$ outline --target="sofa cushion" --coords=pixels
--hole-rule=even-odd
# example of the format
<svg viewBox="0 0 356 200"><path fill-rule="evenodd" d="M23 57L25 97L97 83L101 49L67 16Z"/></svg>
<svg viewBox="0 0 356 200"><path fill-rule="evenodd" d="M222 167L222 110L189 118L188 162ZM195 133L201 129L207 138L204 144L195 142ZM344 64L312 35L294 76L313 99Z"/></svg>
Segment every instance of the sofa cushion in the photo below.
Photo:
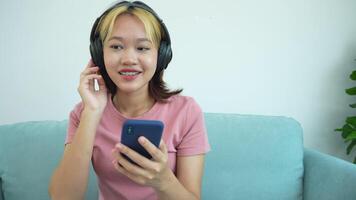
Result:
<svg viewBox="0 0 356 200"><path fill-rule="evenodd" d="M206 155L205 172L203 183L203 199L209 200L225 198L224 200L235 199L262 200L273 200L277 199L290 200L297 200L302 199L303 155L302 129L298 122L290 118L280 117L227 114L205 114L205 118L208 131L208 135L212 150Z"/></svg>
<svg viewBox="0 0 356 200"><path fill-rule="evenodd" d="M0 175L2 182L2 188L4 199L9 200L21 199L24 200L42 200L49 199L48 192L48 186L51 175L61 159L64 148L64 142L67 125L67 120L63 121L52 121L30 122L20 123L9 125L4 125L0 126ZM97 196L95 180L91 180L89 187L91 187L90 194L86 194L93 197L85 199L97 199Z"/></svg>

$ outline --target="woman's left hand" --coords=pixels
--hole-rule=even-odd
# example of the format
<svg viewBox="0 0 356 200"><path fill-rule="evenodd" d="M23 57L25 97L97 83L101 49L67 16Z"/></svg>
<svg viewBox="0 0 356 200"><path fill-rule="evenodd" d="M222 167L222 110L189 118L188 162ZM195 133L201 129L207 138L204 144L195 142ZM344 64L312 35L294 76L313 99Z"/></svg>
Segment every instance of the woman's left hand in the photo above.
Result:
<svg viewBox="0 0 356 200"><path fill-rule="evenodd" d="M113 148L112 153L114 160L112 162L117 171L125 175L132 180L137 183L155 188L157 190L162 191L166 187L173 181L175 176L171 170L168 165L168 154L166 146L162 139L160 142L159 149L148 140L142 136L138 139L139 142L153 158L150 160L143 156L126 146L120 143L116 144L114 150ZM139 165L139 166L132 163L125 158L119 153L123 153L133 161Z"/></svg>

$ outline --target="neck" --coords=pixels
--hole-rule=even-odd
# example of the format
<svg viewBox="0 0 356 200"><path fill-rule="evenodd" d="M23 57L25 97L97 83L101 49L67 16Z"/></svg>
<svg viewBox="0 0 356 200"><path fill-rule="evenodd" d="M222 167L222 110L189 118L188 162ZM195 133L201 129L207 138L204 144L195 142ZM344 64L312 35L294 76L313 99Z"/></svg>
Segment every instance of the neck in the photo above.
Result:
<svg viewBox="0 0 356 200"><path fill-rule="evenodd" d="M113 103L116 109L124 116L129 118L133 117L137 117L142 115L148 111L152 108L155 102L155 101L148 93L144 93L133 95L122 93L118 91L114 97L113 98Z"/></svg>

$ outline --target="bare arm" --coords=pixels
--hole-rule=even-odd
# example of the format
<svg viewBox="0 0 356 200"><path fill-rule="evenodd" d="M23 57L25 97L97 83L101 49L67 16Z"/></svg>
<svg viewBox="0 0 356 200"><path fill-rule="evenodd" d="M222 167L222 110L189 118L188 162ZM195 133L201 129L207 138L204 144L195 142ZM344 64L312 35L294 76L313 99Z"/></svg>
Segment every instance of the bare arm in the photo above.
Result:
<svg viewBox="0 0 356 200"><path fill-rule="evenodd" d="M52 177L49 188L49 192L52 199L84 199L85 194L88 182L89 170L92 153L93 146L97 124L98 124L100 120L100 116L91 113L84 110L82 113L80 123L75 135L71 144L67 144L65 148L63 157L58 167L55 171Z"/></svg>
<svg viewBox="0 0 356 200"><path fill-rule="evenodd" d="M167 186L164 190L158 192L159 199L163 200L167 199L172 200L178 199L195 200L199 200L201 195L201 183L203 174L204 160L204 155L198 155L194 156L177 156L177 179L173 179Z"/></svg>
<svg viewBox="0 0 356 200"><path fill-rule="evenodd" d="M80 82L78 90L83 102L84 108L81 114L80 121L72 142L72 143L66 145L62 159L59 165L53 174L49 187L49 193L52 199L64 199L68 200L73 199L84 199L85 194L88 182L89 170L96 130L107 102L107 90L103 78L98 74L99 68L95 66L91 59L80 76ZM98 79L99 91L94 91L94 79Z"/></svg>

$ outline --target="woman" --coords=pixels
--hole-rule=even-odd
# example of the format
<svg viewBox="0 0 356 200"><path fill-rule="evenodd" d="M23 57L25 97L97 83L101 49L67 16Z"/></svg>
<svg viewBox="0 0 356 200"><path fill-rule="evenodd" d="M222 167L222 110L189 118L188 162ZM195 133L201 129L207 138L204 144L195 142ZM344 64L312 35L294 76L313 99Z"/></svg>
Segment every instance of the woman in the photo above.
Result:
<svg viewBox="0 0 356 200"><path fill-rule="evenodd" d="M78 90L82 100L71 112L63 157L52 178L49 189L52 199L84 199L86 189L88 181L89 168L91 160L97 176L99 187L99 199L200 199L201 185L205 154L210 149L206 133L202 111L196 102L190 97L180 95L181 90L170 91L163 80L163 73L172 57L169 34L165 26L154 11L142 2L128 2L124 1L116 4L103 13L97 20L92 28L90 50L93 58L81 74ZM145 138L141 136L138 141L151 155L153 159L147 159L119 142L123 122L128 119L161 120L165 126L161 142L158 148ZM95 90L93 78L97 80L100 90ZM121 153L125 155L137 164L130 163Z"/></svg>

